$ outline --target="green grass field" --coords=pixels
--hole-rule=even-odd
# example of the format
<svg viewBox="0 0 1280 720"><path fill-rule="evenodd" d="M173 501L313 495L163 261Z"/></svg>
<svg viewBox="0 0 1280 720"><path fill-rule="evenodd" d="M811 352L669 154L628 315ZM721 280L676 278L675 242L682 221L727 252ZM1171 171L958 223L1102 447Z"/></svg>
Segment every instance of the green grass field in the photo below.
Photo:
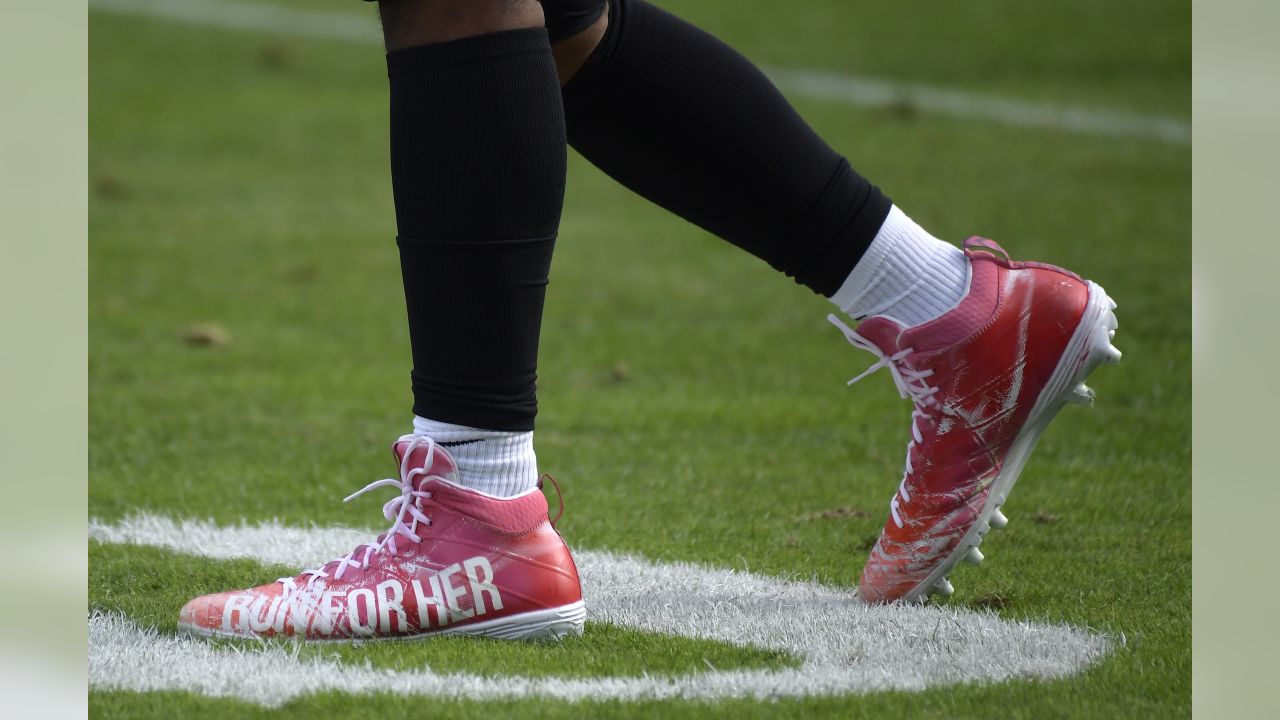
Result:
<svg viewBox="0 0 1280 720"><path fill-rule="evenodd" d="M409 428L409 355L388 175L385 67L377 45L208 27L95 11L90 21L90 516L110 524L139 511L176 518L380 527L377 499L342 505L342 496L390 472L388 443ZM987 538L985 567L959 570L951 605L991 609L1005 617L1087 626L1116 640L1111 656L1074 677L775 702L647 703L466 702L328 693L304 697L275 710L181 692L90 691L91 713L100 717L251 716L362 717L427 709L442 716L759 717L1177 717L1191 714L1191 153L1185 144L1007 126L896 107L876 110L796 96L796 105L825 138L933 233L957 241L974 232L994 237L1015 255L1064 265L1102 283L1119 303L1121 363L1095 375L1096 407L1066 410L1046 437L1007 506L1010 528ZM628 193L571 153L568 192L542 336L538 446L541 468L559 478L568 507L560 528L571 545L852 585L900 476L910 412L885 377L846 390L843 382L870 364L824 322L829 305L752 258ZM1190 97L1190 7L1187 3L848 2L769 3L662 1L769 67L830 70L1039 101L1188 118ZM324 651L344 664L566 677L684 674L714 668L789 667L795 658L767 650L666 636L589 622L585 637L552 647L453 639ZM88 604L172 634L180 604L197 594L270 581L286 570L246 561L203 560L160 549L90 542ZM231 334L227 344L201 347L183 340L194 323L218 323ZM279 5L364 14L371 8L348 0L279 0Z"/></svg>

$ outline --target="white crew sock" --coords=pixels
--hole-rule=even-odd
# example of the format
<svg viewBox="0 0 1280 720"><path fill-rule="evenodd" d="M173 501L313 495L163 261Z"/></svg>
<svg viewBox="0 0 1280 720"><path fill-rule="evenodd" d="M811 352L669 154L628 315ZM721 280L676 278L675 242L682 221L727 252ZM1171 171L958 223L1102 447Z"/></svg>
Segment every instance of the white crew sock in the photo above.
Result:
<svg viewBox="0 0 1280 720"><path fill-rule="evenodd" d="M429 437L446 448L457 464L460 484L487 494L502 497L513 497L537 486L538 477L536 457L533 450L533 432L510 432L487 430L441 422L415 416L413 423L414 434Z"/></svg>
<svg viewBox="0 0 1280 720"><path fill-rule="evenodd" d="M905 327L912 327L937 318L955 307L967 292L970 268L968 259L959 248L932 236L894 205L876 237L840 288L829 300L856 320L875 315L887 316Z"/></svg>

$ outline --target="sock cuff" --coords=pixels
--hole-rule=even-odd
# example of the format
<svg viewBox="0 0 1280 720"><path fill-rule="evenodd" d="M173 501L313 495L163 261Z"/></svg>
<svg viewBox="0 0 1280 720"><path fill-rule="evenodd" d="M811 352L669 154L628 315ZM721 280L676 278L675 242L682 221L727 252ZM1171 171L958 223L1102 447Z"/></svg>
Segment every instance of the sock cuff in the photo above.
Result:
<svg viewBox="0 0 1280 720"><path fill-rule="evenodd" d="M413 419L414 434L429 437L448 451L456 463L459 484L497 497L512 497L535 488L538 482L537 459L533 446L533 432L508 432L484 429L446 422L417 415Z"/></svg>
<svg viewBox="0 0 1280 720"><path fill-rule="evenodd" d="M495 32L438 43L434 43L390 51L386 56L389 77L445 67L472 64L517 57L550 55L551 50L550 41L545 27L535 27Z"/></svg>
<svg viewBox="0 0 1280 720"><path fill-rule="evenodd" d="M428 437L441 443L462 440L480 440L506 438L527 435L531 436L531 432L522 430L514 431L478 428L424 417L416 414L413 419L414 434Z"/></svg>
<svg viewBox="0 0 1280 720"><path fill-rule="evenodd" d="M923 229L895 205L892 205L874 237L882 242L871 242L837 291L830 296L830 301L846 313L851 314L855 311L855 306L867 292L873 290L878 283L877 273L884 272L884 263L892 261L894 252L901 251L896 241L906 235L917 233L926 234Z"/></svg>
<svg viewBox="0 0 1280 720"><path fill-rule="evenodd" d="M912 327L941 316L955 307L963 298L967 290L970 268L968 259L959 248L933 236L894 205L890 210L875 239L830 300L857 321L873 315L883 315L906 327Z"/></svg>

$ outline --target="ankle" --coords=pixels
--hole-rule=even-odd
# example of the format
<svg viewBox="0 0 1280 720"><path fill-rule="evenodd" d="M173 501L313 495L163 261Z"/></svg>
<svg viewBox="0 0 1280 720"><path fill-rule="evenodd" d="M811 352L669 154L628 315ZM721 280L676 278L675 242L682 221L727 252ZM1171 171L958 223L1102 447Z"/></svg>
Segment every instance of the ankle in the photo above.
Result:
<svg viewBox="0 0 1280 720"><path fill-rule="evenodd" d="M533 433L488 430L453 424L415 416L413 423L415 434L429 437L448 451L455 461L460 485L488 494L501 497L513 497L536 487L538 476L536 455L533 448Z"/></svg>
<svg viewBox="0 0 1280 720"><path fill-rule="evenodd" d="M970 273L968 259L958 247L934 237L895 206L889 212L876 237L835 294L830 297L831 301L856 320L876 315L887 317L906 327L916 326L937 318L954 308L966 294Z"/></svg>

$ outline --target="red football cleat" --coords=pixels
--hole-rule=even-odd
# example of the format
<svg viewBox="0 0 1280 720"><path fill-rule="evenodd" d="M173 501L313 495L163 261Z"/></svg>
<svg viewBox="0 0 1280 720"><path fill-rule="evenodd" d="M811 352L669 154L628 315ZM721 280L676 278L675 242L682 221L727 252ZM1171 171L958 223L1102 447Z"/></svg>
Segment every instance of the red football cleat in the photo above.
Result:
<svg viewBox="0 0 1280 720"><path fill-rule="evenodd" d="M852 344L875 354L880 360L850 384L883 367L888 367L902 396L913 400L912 429L902 482L890 505L891 513L863 570L857 593L865 602L924 601L931 592L951 595L950 573L961 558L977 564L984 558L978 547L991 526L1003 527L1008 521L1000 511L1042 432L1065 403L1091 404L1093 393L1083 382L1099 363L1117 363L1121 353L1110 343L1117 326L1113 302L1101 287L1068 271L1045 264L1013 262L995 241L972 237L964 244L971 266L970 289L957 307L933 321L909 329L884 316L869 317L854 331L832 314L831 318Z"/></svg>
<svg viewBox="0 0 1280 720"><path fill-rule="evenodd" d="M375 481L347 499L379 487L397 487L401 493L384 505L384 515L393 524L379 539L321 567L256 588L204 596L191 601L180 611L179 630L202 636L246 637L295 636L309 640L404 639L431 635L462 634L511 639L557 638L582 633L585 612L577 570L567 547L548 519L546 499L538 489L510 499L491 497L458 485L457 467L447 451L426 437L404 436L392 447L400 466L400 478Z"/></svg>

